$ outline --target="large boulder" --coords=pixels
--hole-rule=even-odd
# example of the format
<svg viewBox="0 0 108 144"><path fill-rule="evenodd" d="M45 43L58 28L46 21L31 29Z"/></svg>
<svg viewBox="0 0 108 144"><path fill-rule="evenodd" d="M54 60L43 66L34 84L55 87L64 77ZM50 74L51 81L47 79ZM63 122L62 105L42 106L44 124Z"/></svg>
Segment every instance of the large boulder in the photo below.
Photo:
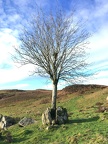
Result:
<svg viewBox="0 0 108 144"><path fill-rule="evenodd" d="M35 123L36 121L31 118L24 117L24 118L20 120L18 124L19 124L19 126L23 127L28 125L31 124Z"/></svg>
<svg viewBox="0 0 108 144"><path fill-rule="evenodd" d="M15 122L14 118L10 117L11 116L6 116L0 115L0 129L8 129L6 128L12 125L16 123Z"/></svg>
<svg viewBox="0 0 108 144"><path fill-rule="evenodd" d="M57 107L56 112L56 120L58 124L65 124L68 120L68 118L67 109L62 107Z"/></svg>
<svg viewBox="0 0 108 144"><path fill-rule="evenodd" d="M66 108L58 107L57 106L56 112L56 116L54 110L50 108L47 108L43 114L42 115L42 124L45 125L54 125L55 123L60 124L65 124L68 120L68 116Z"/></svg>

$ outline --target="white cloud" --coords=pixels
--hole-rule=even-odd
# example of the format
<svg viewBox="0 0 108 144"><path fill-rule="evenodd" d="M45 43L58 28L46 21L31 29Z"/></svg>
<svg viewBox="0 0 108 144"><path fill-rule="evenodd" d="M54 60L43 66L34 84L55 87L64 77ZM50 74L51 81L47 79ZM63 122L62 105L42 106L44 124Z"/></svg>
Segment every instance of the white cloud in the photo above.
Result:
<svg viewBox="0 0 108 144"><path fill-rule="evenodd" d="M92 77L91 77L85 82L83 83L86 84L93 84L106 85L108 86L108 70L106 71L102 70L100 71Z"/></svg>
<svg viewBox="0 0 108 144"><path fill-rule="evenodd" d="M108 14L108 1L106 0L95 0L96 4L96 10L97 12L95 14L96 17L102 17L107 14Z"/></svg>
<svg viewBox="0 0 108 144"><path fill-rule="evenodd" d="M15 3L15 4L21 7L25 7L31 5L29 4L33 4L35 7L36 4L42 7L46 6L48 4L49 0L35 0L37 1L31 0L32 1L28 0L18 0L13 2Z"/></svg>
<svg viewBox="0 0 108 144"><path fill-rule="evenodd" d="M1 29L0 34L0 84L4 84L6 83L18 81L28 77L30 73L30 71L34 70L33 69L33 66L29 65L24 66L20 68L17 68L15 63L13 62L11 58L11 54L14 54L14 50L13 46L16 45L14 46L18 45L17 35L18 31L16 30L12 30L8 28L3 28L5 29Z"/></svg>
<svg viewBox="0 0 108 144"><path fill-rule="evenodd" d="M104 85L108 86L108 80L104 78L100 79L97 79L89 81L86 83L84 84L91 84Z"/></svg>
<svg viewBox="0 0 108 144"><path fill-rule="evenodd" d="M15 3L15 4L21 7L26 6L32 2L28 0L18 0L13 2Z"/></svg>
<svg viewBox="0 0 108 144"><path fill-rule="evenodd" d="M21 83L23 84L19 84L9 85L4 85L6 86L1 85L0 88L1 90L6 89L19 89L28 90L30 85L27 83Z"/></svg>
<svg viewBox="0 0 108 144"><path fill-rule="evenodd" d="M13 89L26 89L30 86L29 85L28 83L23 83L21 84L17 84L13 86L11 86L9 88L13 87L11 88Z"/></svg>
<svg viewBox="0 0 108 144"><path fill-rule="evenodd" d="M28 77L31 73L31 71L35 68L31 65L26 65L24 66L19 68L15 67L13 67L10 69L0 69L0 84L2 84L12 82L19 81L24 79Z"/></svg>
<svg viewBox="0 0 108 144"><path fill-rule="evenodd" d="M16 31L12 31L11 29L5 28L6 29L1 29L0 34L0 65L3 63L9 63L10 54L8 53L13 53L14 49L13 50L13 46L17 44L17 40L14 35L16 35Z"/></svg>
<svg viewBox="0 0 108 144"><path fill-rule="evenodd" d="M90 44L89 48L90 46L90 51L89 51L91 55L90 60L90 61L94 61L95 62L100 61L98 62L104 61L103 63L104 66L104 62L105 63L108 62L108 26L103 25L100 30L101 31L99 31L92 36L90 40ZM104 60L105 60L107 61L105 62Z"/></svg>
<svg viewBox="0 0 108 144"><path fill-rule="evenodd" d="M63 82L59 81L57 88L58 86L58 90L60 90L64 88L67 84L65 81L61 81ZM51 82L44 85L46 86L43 86L43 90L44 89L52 90L53 86Z"/></svg>
<svg viewBox="0 0 108 144"><path fill-rule="evenodd" d="M102 71L98 74L97 75L96 77L98 78L102 78L104 77L108 78L108 72L106 71Z"/></svg>
<svg viewBox="0 0 108 144"><path fill-rule="evenodd" d="M20 15L16 13L12 15L9 15L7 19L9 24L10 22L12 24L13 23L17 25L17 23L21 21L22 20Z"/></svg>

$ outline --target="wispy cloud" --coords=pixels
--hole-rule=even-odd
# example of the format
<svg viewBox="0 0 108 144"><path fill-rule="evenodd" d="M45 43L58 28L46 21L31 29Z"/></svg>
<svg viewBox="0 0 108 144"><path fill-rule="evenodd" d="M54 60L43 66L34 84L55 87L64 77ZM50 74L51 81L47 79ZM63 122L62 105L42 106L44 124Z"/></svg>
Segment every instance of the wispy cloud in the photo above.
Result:
<svg viewBox="0 0 108 144"><path fill-rule="evenodd" d="M15 89L28 89L29 88L29 84L27 83L23 83L21 84L17 84L10 87L10 88Z"/></svg>
<svg viewBox="0 0 108 144"><path fill-rule="evenodd" d="M90 39L90 43L89 48L90 46L89 54L90 52L90 56L88 60L88 61L93 63L91 67L91 71L92 70L98 71L98 73L92 80L88 80L87 83L105 84L108 85L108 2L107 0L101 1L102 0L97 0L89 1L91 0L85 1L87 0L81 0L77 6L76 4L77 12L77 17L81 19L85 20L86 23L85 23L89 30L92 34L92 35ZM71 6L73 6L72 4Z"/></svg>
<svg viewBox="0 0 108 144"><path fill-rule="evenodd" d="M94 58L93 60L97 61L105 59L106 61L108 57L108 52L107 54L108 50L108 26L102 26L100 30L101 31L99 31L92 36L90 40L90 46L91 50L90 51L93 57L91 58L95 57Z"/></svg>
<svg viewBox="0 0 108 144"><path fill-rule="evenodd" d="M3 84L1 85L0 83L0 90L7 89L18 89L29 90L30 88L30 84L26 83L22 83L21 81L21 84L12 83L8 83L4 85Z"/></svg>

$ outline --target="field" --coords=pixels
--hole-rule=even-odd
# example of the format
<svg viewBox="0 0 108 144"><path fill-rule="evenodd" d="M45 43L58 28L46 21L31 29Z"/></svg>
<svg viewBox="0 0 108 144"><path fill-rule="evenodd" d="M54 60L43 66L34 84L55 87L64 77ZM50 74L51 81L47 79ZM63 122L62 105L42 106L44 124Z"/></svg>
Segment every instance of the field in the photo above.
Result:
<svg viewBox="0 0 108 144"><path fill-rule="evenodd" d="M24 116L29 117L31 117L37 121L35 124L32 124L25 127L19 127L17 123L14 125L8 128L8 130L11 134L12 138L12 144L108 144L108 109L107 111L108 103L106 99L108 95L108 87L104 86L96 85L72 85L74 86L69 86L63 89L58 91L57 104L58 106L62 106L66 108L67 108L69 119L68 123L64 125L56 125L52 127L52 128L48 130L43 126L42 127L41 117L42 113L46 108L50 106L51 98L51 91L49 90L43 90L41 89L29 91L19 90L1 90L0 93L0 114L11 116L16 119L18 120L24 117ZM0 140L0 144L7 144L6 140L6 136L5 131L3 136ZM105 106L106 110L103 112L101 112L100 108Z"/></svg>

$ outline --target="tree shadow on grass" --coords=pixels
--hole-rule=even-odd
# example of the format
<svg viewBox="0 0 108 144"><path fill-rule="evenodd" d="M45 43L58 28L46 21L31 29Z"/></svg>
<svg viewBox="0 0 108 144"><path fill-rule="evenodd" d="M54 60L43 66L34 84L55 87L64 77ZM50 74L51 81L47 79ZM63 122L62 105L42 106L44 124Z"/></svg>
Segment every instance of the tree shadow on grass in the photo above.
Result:
<svg viewBox="0 0 108 144"><path fill-rule="evenodd" d="M90 118L78 119L69 120L68 124L69 122L69 124L74 123L81 123L90 122L97 121L99 118L99 116L97 116Z"/></svg>
<svg viewBox="0 0 108 144"><path fill-rule="evenodd" d="M13 144L22 142L26 140L28 139L23 137L24 138L17 138L19 137L15 138L13 136L11 144L12 143ZM2 138L4 139L0 139L0 144L6 144L11 142L7 142L6 138Z"/></svg>

